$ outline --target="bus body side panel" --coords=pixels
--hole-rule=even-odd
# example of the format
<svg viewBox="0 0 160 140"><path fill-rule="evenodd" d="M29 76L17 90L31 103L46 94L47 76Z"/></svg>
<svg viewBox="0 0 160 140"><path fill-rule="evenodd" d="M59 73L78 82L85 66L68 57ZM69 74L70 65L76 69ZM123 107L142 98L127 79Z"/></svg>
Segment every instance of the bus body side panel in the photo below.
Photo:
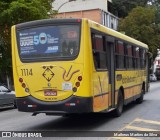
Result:
<svg viewBox="0 0 160 140"><path fill-rule="evenodd" d="M136 98L140 97L141 92L143 83L144 82L146 81L146 71L144 70L137 70L135 71L116 71L116 75L115 79L116 83L116 95L118 95L118 89L119 91L120 87L123 87L124 91L124 96L125 104L126 104L132 101L138 99ZM116 99L115 104L117 104L117 100Z"/></svg>
<svg viewBox="0 0 160 140"><path fill-rule="evenodd" d="M18 72L17 69L17 65L22 65L20 61L17 47L16 34L16 30L14 25L12 28L12 35L11 33L12 37L12 59L13 75L14 83L16 95L16 97L21 97L19 98L24 97L29 95L29 94L25 92L24 91L22 87L22 83L19 82Z"/></svg>
<svg viewBox="0 0 160 140"><path fill-rule="evenodd" d="M93 104L94 112L98 112L108 109L109 101L109 94L108 90L109 92L108 81L108 72L94 72L93 77L93 95L94 93L93 97L94 95L93 100Z"/></svg>
<svg viewBox="0 0 160 140"><path fill-rule="evenodd" d="M89 54L91 54L91 55L90 59L91 57L92 66L91 64L92 69L91 74L92 72L92 85L93 101L93 111L96 112L106 111L108 109L109 105L109 77L108 72L107 70L99 71L95 69L94 60L93 51L92 49L94 44L92 44L92 37L90 37L90 43L91 41L90 47L91 49ZM91 29L94 29L98 31L104 32L103 28L100 26L99 26L95 23L89 23L90 28L90 32L89 36L91 36ZM107 47L106 44L107 43L104 43L105 47Z"/></svg>

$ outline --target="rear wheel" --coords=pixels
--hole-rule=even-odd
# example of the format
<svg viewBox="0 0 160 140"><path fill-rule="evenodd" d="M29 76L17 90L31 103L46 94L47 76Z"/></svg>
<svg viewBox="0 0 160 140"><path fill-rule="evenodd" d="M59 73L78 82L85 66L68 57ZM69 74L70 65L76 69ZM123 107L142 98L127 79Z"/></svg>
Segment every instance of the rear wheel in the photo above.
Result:
<svg viewBox="0 0 160 140"><path fill-rule="evenodd" d="M121 90L119 90L118 95L118 100L117 107L114 111L113 113L115 117L117 117L121 116L121 115L123 111L123 107L124 103L123 105L124 101L123 95Z"/></svg>
<svg viewBox="0 0 160 140"><path fill-rule="evenodd" d="M140 104L143 102L145 92L144 88L142 88L140 97L137 99L136 100L137 103Z"/></svg>

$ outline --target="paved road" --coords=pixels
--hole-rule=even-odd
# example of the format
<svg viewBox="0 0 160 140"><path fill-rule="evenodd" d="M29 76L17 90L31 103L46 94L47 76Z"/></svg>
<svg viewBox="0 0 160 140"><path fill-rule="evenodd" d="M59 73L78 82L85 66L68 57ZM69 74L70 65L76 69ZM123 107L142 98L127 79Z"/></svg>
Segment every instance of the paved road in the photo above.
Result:
<svg viewBox="0 0 160 140"><path fill-rule="evenodd" d="M117 118L113 118L110 114L106 115L102 114L82 115L77 117L71 118L64 117L58 116L47 116L43 114L40 114L36 116L31 116L31 114L29 113L18 112L17 109L4 109L0 110L0 131L33 131L38 130L46 131L44 130L69 131L79 131L77 130L84 131L88 130L91 131L125 131L129 130L138 131L151 131L153 130L160 131L160 82L153 82L155 83L151 83L151 85L150 92L145 95L144 102L141 104L131 103L129 106L125 107L125 109L121 117ZM111 139L119 139L117 138L108 138ZM67 139L65 138L60 138L63 139ZM139 139L143 139L145 138L141 138ZM78 139L80 138L75 138ZM121 139L123 138L118 138Z"/></svg>

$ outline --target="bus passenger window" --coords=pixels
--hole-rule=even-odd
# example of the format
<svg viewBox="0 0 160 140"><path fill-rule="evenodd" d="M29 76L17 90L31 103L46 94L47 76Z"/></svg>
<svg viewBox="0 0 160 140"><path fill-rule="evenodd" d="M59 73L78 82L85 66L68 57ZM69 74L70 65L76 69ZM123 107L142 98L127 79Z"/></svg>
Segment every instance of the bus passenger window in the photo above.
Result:
<svg viewBox="0 0 160 140"><path fill-rule="evenodd" d="M134 66L136 69L140 69L140 48L136 46L133 46L134 58Z"/></svg>
<svg viewBox="0 0 160 140"><path fill-rule="evenodd" d="M115 50L116 52L115 51L116 61L116 68L119 69L124 69L125 67L125 58L124 54L125 56L124 49L124 45L122 41L117 41Z"/></svg>
<svg viewBox="0 0 160 140"><path fill-rule="evenodd" d="M126 46L126 65L127 69L133 69L134 68L133 65L133 52L132 45L128 44L126 44L125 48Z"/></svg>
<svg viewBox="0 0 160 140"><path fill-rule="evenodd" d="M99 68L100 66L99 61L99 57L98 53L94 52L93 55L94 62L95 68Z"/></svg>
<svg viewBox="0 0 160 140"><path fill-rule="evenodd" d="M145 67L146 63L145 65L146 61L145 63L146 55L146 51L144 49L140 49L140 58L141 58L140 62L141 60L140 64L142 69L145 68Z"/></svg>
<svg viewBox="0 0 160 140"><path fill-rule="evenodd" d="M93 53L94 65L96 69L101 70L107 69L107 54L105 46L105 37L101 35L92 33L92 45Z"/></svg>

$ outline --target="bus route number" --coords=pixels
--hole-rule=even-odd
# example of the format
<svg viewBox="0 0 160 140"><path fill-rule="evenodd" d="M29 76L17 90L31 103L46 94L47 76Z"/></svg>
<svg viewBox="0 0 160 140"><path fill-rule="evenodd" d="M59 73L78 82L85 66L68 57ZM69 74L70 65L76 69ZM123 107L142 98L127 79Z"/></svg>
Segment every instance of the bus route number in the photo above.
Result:
<svg viewBox="0 0 160 140"><path fill-rule="evenodd" d="M33 69L21 69L22 75L23 76L32 76L33 75L32 70Z"/></svg>

